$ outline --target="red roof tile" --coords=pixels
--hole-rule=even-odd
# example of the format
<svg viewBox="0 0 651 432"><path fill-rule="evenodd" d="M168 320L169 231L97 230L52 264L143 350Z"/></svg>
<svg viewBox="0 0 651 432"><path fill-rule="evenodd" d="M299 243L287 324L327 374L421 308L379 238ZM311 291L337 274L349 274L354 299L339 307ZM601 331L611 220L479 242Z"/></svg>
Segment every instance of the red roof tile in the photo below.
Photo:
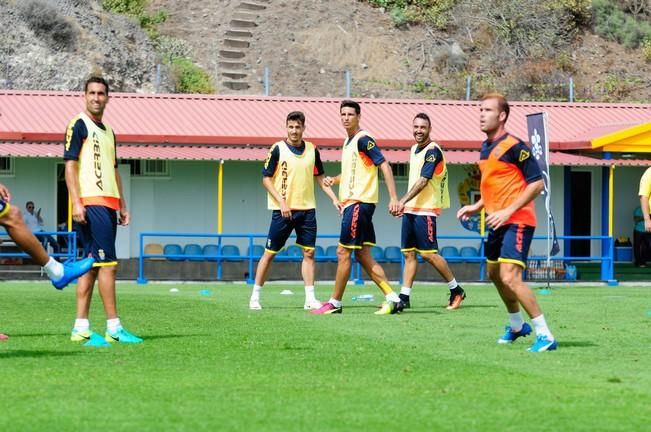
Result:
<svg viewBox="0 0 651 432"><path fill-rule="evenodd" d="M115 130L121 143L236 145L267 145L285 136L284 124L286 113L295 110L303 110L307 116L305 137L320 146L339 146L342 140L343 131L338 118L338 109L341 99L290 97L255 97L143 94L125 94L113 93L104 118ZM426 112L432 119L432 137L449 149L476 149L484 138L478 128L478 102L360 99L362 107L362 126L374 134L382 148L402 148L412 145L411 122L417 112ZM550 149L590 148L589 138L597 131L624 124L629 125L647 122L651 117L651 105L513 102L508 126L510 131L524 139L526 135L526 114L543 111L549 113ZM77 92L50 92L1 90L0 95L0 141L23 141L30 142L62 140L67 122L83 108L82 94Z"/></svg>
<svg viewBox="0 0 651 432"><path fill-rule="evenodd" d="M263 161L267 154L267 147L247 147L183 145L138 145L120 144L117 151L119 158L124 159L200 160L222 160ZM5 142L0 144L0 156L29 157L52 157L61 158L63 154L63 145L58 143L35 143ZM572 165L599 166L620 165L645 166L651 164L646 160L631 160L625 159L607 160L553 151L550 155L550 165ZM479 158L479 151L448 150L444 152L448 164L472 164L477 162ZM383 151L385 158L392 163L408 163L408 157L407 149L397 150L389 149ZM320 150L322 160L326 162L338 162L342 152L338 149L325 148Z"/></svg>

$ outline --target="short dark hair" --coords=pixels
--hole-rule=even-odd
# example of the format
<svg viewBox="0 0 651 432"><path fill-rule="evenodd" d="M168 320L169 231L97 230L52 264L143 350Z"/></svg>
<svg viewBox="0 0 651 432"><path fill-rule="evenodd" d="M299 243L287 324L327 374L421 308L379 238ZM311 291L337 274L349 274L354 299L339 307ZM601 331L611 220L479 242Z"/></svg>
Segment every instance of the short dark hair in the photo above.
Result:
<svg viewBox="0 0 651 432"><path fill-rule="evenodd" d="M505 97L505 96L499 93L495 92L490 92L482 95L481 101L489 99L496 99L498 102L498 108L500 112L504 112L506 115L505 123L507 121L510 113L510 108L508 102Z"/></svg>
<svg viewBox="0 0 651 432"><path fill-rule="evenodd" d="M426 113L421 112L417 114L416 114L414 118L414 120L418 118L418 119L422 119L428 122L428 125L431 126L431 121L429 117Z"/></svg>
<svg viewBox="0 0 651 432"><path fill-rule="evenodd" d="M26 203L26 207L29 207L31 203L32 208L34 206L34 202L32 201L27 201Z"/></svg>
<svg viewBox="0 0 651 432"><path fill-rule="evenodd" d="M98 76L92 76L86 80L84 87L84 92L86 93L88 89L89 84L92 83L97 83L102 84L105 86L106 92L107 97L109 93L109 85L107 81L102 77Z"/></svg>
<svg viewBox="0 0 651 432"><path fill-rule="evenodd" d="M303 112L299 111L292 111L294 112L290 112L287 116L286 123L287 124L291 121L295 121L300 122L302 126L305 126L305 116Z"/></svg>
<svg viewBox="0 0 651 432"><path fill-rule="evenodd" d="M361 109L360 104L356 102L351 100L343 100L340 105L340 112L345 107L349 107L354 109L357 115L361 115Z"/></svg>

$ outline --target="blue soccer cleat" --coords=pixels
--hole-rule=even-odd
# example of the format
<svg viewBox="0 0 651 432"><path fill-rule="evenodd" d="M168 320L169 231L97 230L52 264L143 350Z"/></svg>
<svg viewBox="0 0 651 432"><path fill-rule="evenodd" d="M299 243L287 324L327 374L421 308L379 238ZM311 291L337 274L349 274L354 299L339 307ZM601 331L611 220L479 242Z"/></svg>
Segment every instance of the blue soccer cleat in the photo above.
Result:
<svg viewBox="0 0 651 432"><path fill-rule="evenodd" d="M68 264L63 264L64 268L64 272L63 276L59 279L55 281L53 279L52 283L56 289L60 290L66 287L69 283L88 272L92 267L95 262L95 258L86 258L79 261Z"/></svg>
<svg viewBox="0 0 651 432"><path fill-rule="evenodd" d="M91 332L90 338L87 342L83 344L83 346L88 347L108 347L111 345L107 341L98 334L94 332Z"/></svg>
<svg viewBox="0 0 651 432"><path fill-rule="evenodd" d="M517 338L521 337L525 337L529 335L532 330L530 325L525 322L519 332L513 332L510 326L505 327L506 331L504 335L498 340L498 344L509 344L514 342Z"/></svg>
<svg viewBox="0 0 651 432"><path fill-rule="evenodd" d="M112 343L116 342L128 344L135 344L143 342L143 339L132 334L122 327L121 329L114 333L107 331L105 334L105 340Z"/></svg>
<svg viewBox="0 0 651 432"><path fill-rule="evenodd" d="M537 336L536 341L528 350L530 352L538 352L551 351L556 350L558 346L557 342L553 339L549 339L548 337L543 335Z"/></svg>
<svg viewBox="0 0 651 432"><path fill-rule="evenodd" d="M73 329L71 333L70 340L74 342L84 342L82 346L89 347L106 347L111 345L106 341L98 334L90 330L82 331L78 331Z"/></svg>

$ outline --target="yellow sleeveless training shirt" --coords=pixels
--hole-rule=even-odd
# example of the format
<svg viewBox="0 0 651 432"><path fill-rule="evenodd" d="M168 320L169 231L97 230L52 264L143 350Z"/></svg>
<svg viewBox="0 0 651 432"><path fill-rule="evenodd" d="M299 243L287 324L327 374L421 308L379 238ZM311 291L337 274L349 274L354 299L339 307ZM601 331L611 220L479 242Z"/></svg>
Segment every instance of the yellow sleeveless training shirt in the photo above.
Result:
<svg viewBox="0 0 651 432"><path fill-rule="evenodd" d="M450 203L448 185L448 173L444 157L443 159L444 169L438 174L434 173L433 177L429 180L424 188L413 198L405 204L405 213L438 216L442 208L450 208ZM408 189L409 191L420 178L421 171L425 162L436 162L433 160L426 160L426 153L433 148L438 148L443 153L440 147L434 142L430 142L426 147L419 152L415 152L418 148L418 144L413 145L410 152L410 163Z"/></svg>
<svg viewBox="0 0 651 432"><path fill-rule="evenodd" d="M79 172L80 198L85 205L97 203L93 198L109 198L108 202L119 202L120 196L115 173L115 143L113 131L109 126L105 124L106 130L102 130L84 112L77 117L83 120L88 132L88 136L80 151L78 164ZM112 204L108 206L115 208Z"/></svg>
<svg viewBox="0 0 651 432"><path fill-rule="evenodd" d="M290 209L295 210L307 210L316 208L314 186L315 146L310 142L304 140L305 148L302 155L298 155L291 151L288 144L283 141L279 141L272 146L270 153L277 146L279 150L279 158L277 167L272 179L273 185L286 202ZM279 210L280 206L270 193L268 195L268 208L272 210Z"/></svg>
<svg viewBox="0 0 651 432"><path fill-rule="evenodd" d="M370 158L358 151L358 140L365 135L372 139L368 145L375 145L375 141L371 135L361 129L354 137L344 141L342 152L341 173L339 188L339 199L342 204L346 206L359 202L368 203L378 203L378 169Z"/></svg>

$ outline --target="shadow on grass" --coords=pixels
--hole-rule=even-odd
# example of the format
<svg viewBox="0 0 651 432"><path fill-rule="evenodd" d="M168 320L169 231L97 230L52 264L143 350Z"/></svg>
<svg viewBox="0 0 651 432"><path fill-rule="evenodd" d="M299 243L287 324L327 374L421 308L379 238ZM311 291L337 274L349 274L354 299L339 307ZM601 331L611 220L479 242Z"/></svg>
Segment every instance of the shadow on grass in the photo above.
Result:
<svg viewBox="0 0 651 432"><path fill-rule="evenodd" d="M33 358L56 357L62 357L67 356L78 355L79 352L58 351L40 350L9 350L7 351L0 351L0 358Z"/></svg>
<svg viewBox="0 0 651 432"><path fill-rule="evenodd" d="M420 305L414 308L413 306L409 309L405 310L405 312L409 312L415 310L413 309L419 310L418 309L430 311L434 310L438 313L454 313L458 310L452 310L450 311L446 310L446 306L443 306L439 304L433 305ZM483 308L498 308L494 305L467 305L463 304L459 310L478 308L478 309Z"/></svg>
<svg viewBox="0 0 651 432"><path fill-rule="evenodd" d="M564 341L558 340L559 348L570 347L576 347L580 348L591 347L595 347L599 345L592 342L586 341Z"/></svg>
<svg viewBox="0 0 651 432"><path fill-rule="evenodd" d="M62 333L58 332L48 333L20 333L12 332L11 335L12 339L17 338L37 337L58 336L69 337L69 334Z"/></svg>
<svg viewBox="0 0 651 432"><path fill-rule="evenodd" d="M402 312L401 315L422 314L429 314L442 315L444 312L433 308L421 307L417 308L411 308Z"/></svg>
<svg viewBox="0 0 651 432"><path fill-rule="evenodd" d="M138 335L142 337L145 342L150 340L163 339L185 338L192 337L209 337L215 335L209 334L169 334L147 335Z"/></svg>

